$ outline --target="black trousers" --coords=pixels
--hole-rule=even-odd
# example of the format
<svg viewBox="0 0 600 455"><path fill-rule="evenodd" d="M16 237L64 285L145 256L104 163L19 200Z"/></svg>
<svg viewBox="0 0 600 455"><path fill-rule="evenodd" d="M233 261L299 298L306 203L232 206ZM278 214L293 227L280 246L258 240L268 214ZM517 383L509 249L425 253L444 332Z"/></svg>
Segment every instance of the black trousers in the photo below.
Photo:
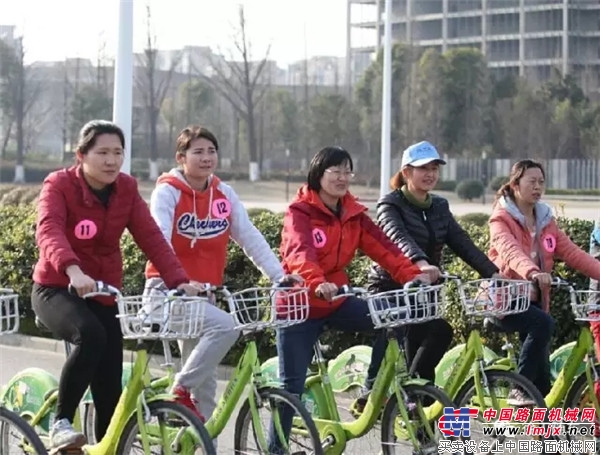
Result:
<svg viewBox="0 0 600 455"><path fill-rule="evenodd" d="M37 316L56 337L75 345L62 370L60 377L56 419L65 418L72 422L78 406L88 386L91 388L96 412L96 438L101 439L105 434L121 393L122 388L121 383L123 355L123 339L119 322L116 317L117 313L117 306L105 306L91 299L84 300L68 293L67 289L48 287L35 284L32 291L32 306Z"/></svg>

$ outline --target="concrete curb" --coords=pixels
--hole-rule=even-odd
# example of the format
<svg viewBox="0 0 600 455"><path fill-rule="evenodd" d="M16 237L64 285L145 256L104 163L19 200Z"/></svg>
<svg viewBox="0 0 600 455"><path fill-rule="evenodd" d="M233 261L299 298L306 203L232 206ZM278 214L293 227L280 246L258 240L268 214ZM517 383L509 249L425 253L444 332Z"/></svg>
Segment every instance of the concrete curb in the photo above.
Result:
<svg viewBox="0 0 600 455"><path fill-rule="evenodd" d="M7 334L0 336L0 346L9 346L56 353L64 355L64 342L61 340L39 337L30 336L17 333L18 334ZM226 381L231 378L234 368L226 365L220 365L218 368L218 380ZM164 357L154 354L152 356L152 364L157 365L156 370L159 370L158 366L164 362ZM124 350L124 356L125 362L132 358L132 351ZM173 357L176 369L180 367L179 357Z"/></svg>

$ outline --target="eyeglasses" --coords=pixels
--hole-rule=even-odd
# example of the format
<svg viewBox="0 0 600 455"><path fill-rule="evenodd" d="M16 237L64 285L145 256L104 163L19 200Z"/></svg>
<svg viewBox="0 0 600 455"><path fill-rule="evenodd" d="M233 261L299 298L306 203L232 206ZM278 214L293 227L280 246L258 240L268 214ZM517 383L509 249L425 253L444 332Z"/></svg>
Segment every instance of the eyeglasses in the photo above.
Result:
<svg viewBox="0 0 600 455"><path fill-rule="evenodd" d="M338 170L326 169L325 172L331 175L335 178L338 179L343 178L348 179L352 179L355 177L355 173L351 171L342 171Z"/></svg>

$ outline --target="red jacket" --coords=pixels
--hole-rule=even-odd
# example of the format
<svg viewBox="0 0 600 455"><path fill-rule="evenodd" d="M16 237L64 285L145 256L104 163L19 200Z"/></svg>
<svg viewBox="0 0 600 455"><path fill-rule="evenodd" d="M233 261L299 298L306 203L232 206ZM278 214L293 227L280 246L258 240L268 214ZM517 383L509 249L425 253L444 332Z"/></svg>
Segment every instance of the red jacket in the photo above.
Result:
<svg viewBox="0 0 600 455"><path fill-rule="evenodd" d="M326 207L316 192L303 185L285 214L280 251L285 273L295 273L303 277L311 291L311 301L310 318L320 318L328 316L343 303L343 298L329 302L316 297L315 290L320 283L331 282L341 286L349 283L345 269L354 257L358 248L388 271L395 281L403 283L409 281L422 272L401 251L374 223L366 213L367 208L357 202L354 196L348 193L343 198L339 218Z"/></svg>
<svg viewBox="0 0 600 455"><path fill-rule="evenodd" d="M120 289L122 285L123 269L120 241L124 230L128 229L146 256L155 263L169 288L174 288L188 280L185 272L151 216L147 205L138 192L136 179L120 172L114 185L107 207L94 195L85 181L79 165L51 173L44 181L38 203L36 238L40 254L34 270L33 281L45 286L68 287L69 279L65 272L68 266L77 264L84 273L97 280L103 281ZM113 299L97 299L106 304L114 304Z"/></svg>

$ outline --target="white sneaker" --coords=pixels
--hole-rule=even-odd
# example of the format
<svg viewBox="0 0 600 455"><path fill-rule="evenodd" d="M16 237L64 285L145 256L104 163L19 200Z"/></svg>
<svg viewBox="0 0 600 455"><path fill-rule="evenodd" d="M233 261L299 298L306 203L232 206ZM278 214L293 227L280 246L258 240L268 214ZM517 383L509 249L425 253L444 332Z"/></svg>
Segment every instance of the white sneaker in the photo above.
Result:
<svg viewBox="0 0 600 455"><path fill-rule="evenodd" d="M535 404L534 400L525 394L522 390L515 388L510 391L507 397L507 404L514 406L531 406Z"/></svg>
<svg viewBox="0 0 600 455"><path fill-rule="evenodd" d="M86 444L86 437L81 433L76 431L68 419L64 418L54 422L49 434L52 448L79 448Z"/></svg>

